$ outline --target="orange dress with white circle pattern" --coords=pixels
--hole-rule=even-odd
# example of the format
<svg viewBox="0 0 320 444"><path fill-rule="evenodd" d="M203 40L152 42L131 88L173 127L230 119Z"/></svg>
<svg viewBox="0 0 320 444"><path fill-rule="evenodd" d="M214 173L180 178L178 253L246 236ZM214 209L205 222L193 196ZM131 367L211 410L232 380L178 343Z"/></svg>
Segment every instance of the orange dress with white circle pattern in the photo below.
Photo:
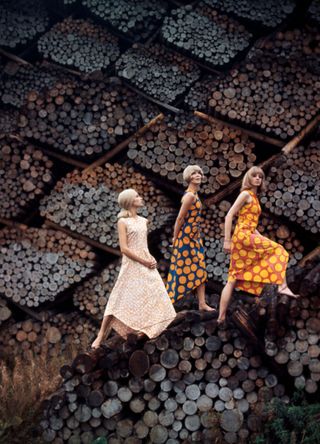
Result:
<svg viewBox="0 0 320 444"><path fill-rule="evenodd" d="M257 227L261 209L258 198L253 191L247 190L251 197L251 201L243 206L238 213L238 218L232 239L231 248L231 255L228 279L229 282L237 280L236 288L240 289L255 295L260 295L265 284L282 284L284 280L289 257L288 253L283 246L255 232Z"/></svg>

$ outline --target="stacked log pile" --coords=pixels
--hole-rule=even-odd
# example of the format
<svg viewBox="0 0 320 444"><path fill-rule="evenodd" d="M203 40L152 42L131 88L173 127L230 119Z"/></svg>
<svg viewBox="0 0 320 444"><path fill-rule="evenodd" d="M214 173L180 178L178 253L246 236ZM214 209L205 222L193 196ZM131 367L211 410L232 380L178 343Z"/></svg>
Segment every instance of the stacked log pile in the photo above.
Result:
<svg viewBox="0 0 320 444"><path fill-rule="evenodd" d="M293 12L296 5L293 0L287 0L279 2L276 0L272 0L267 2L260 0L252 2L249 0L243 0L240 2L236 2L233 0L204 0L205 3L212 7L219 9L224 12L234 15L243 20L247 23L254 22L260 25L262 25L268 28L273 28L277 26L282 22Z"/></svg>
<svg viewBox="0 0 320 444"><path fill-rule="evenodd" d="M0 76L0 94L1 100L4 104L8 104L18 108L22 107L27 101L35 102L36 95L35 94L52 87L55 83L67 75L52 67L48 68L38 64L32 65L27 64L25 65L14 62L8 62Z"/></svg>
<svg viewBox="0 0 320 444"><path fill-rule="evenodd" d="M47 301L54 301L59 294L82 280L93 271L95 255L89 246L68 236L64 233L54 230L30 228L5 228L1 231L0 242L1 255L0 260L0 293L20 306L37 307Z"/></svg>
<svg viewBox="0 0 320 444"><path fill-rule="evenodd" d="M37 355L47 353L49 357L54 358L71 348L74 351L80 351L86 349L95 337L97 333L98 327L91 321L77 312L65 313L61 313L53 315L47 312L41 312L39 315L49 319L42 321L27 319L19 322L11 321L2 328L0 338L0 356L12 356L13 349L15 356L20 355L27 359L33 355Z"/></svg>
<svg viewBox="0 0 320 444"><path fill-rule="evenodd" d="M297 32L279 33L271 40L257 47L251 52L251 56L238 67L215 81L209 97L209 107L210 111L230 120L239 122L284 140L290 138L303 129L315 116L318 112L320 98L318 85L320 76L315 72L318 68L317 55L317 49L313 49L314 38L307 38L309 33L299 30ZM307 59L303 51L309 53ZM287 46L291 50L286 50Z"/></svg>
<svg viewBox="0 0 320 444"><path fill-rule="evenodd" d="M0 132L2 136L5 135L11 134L17 131L18 127L18 118L19 116L18 111L12 109L8 110L0 109Z"/></svg>
<svg viewBox="0 0 320 444"><path fill-rule="evenodd" d="M118 276L120 269L120 260L117 260L109 264L99 274L88 279L76 288L73 294L73 301L75 306L81 311L99 321L101 321L111 292Z"/></svg>
<svg viewBox="0 0 320 444"><path fill-rule="evenodd" d="M266 336L266 350L268 355L272 357L279 364L285 368L289 378L292 378L297 389L301 389L311 394L315 393L319 390L320 374L320 328L319 309L320 273L320 258L319 255L302 268L296 267L288 277L292 288L302 299L292 301L285 297L280 298L277 308L279 325L283 327L277 330L278 334Z"/></svg>
<svg viewBox="0 0 320 444"><path fill-rule="evenodd" d="M12 48L18 48L25 45L39 34L44 32L49 22L49 17L43 2L40 0L17 0L13 2L9 0L4 0L1 2L0 19L0 46Z"/></svg>
<svg viewBox="0 0 320 444"><path fill-rule="evenodd" d="M78 19L67 18L63 21L58 23L38 40L38 50L46 59L50 59L60 64L75 68L83 72L88 73L98 70L107 69L118 57L120 53L118 38L112 35L100 27L89 21Z"/></svg>
<svg viewBox="0 0 320 444"><path fill-rule="evenodd" d="M14 218L15 219L25 215L30 208L48 189L48 187L52 181L52 171L53 163L42 152L31 145L18 142L13 139L7 138L0 140L0 217L8 219Z"/></svg>
<svg viewBox="0 0 320 444"><path fill-rule="evenodd" d="M231 201L227 200L223 200L218 204L204 209L202 213L201 231L203 236L203 243L205 250L206 264L209 279L223 283L227 278L230 259L230 256L223 251L224 227L225 217L231 205ZM303 257L304 248L302 243L294 231L287 226L278 222L272 215L263 214L259 221L258 230L261 234L283 245L289 253L290 257L289 263L289 267L295 266ZM172 240L172 227L166 227L160 235L160 250L165 260L169 261L172 253L172 248L170 247Z"/></svg>
<svg viewBox="0 0 320 444"><path fill-rule="evenodd" d="M192 110L196 110L204 112L208 112L208 98L212 90L215 86L214 79L216 78L212 75L208 75L195 83L190 89L188 93L184 99L184 103L188 109Z"/></svg>
<svg viewBox="0 0 320 444"><path fill-rule="evenodd" d="M58 182L54 190L42 200L40 207L41 215L63 227L67 227L71 230L95 240L100 243L114 248L118 248L118 239L116 227L118 214L120 210L117 201L118 193L127 188L134 188L144 199L146 207L142 210L141 215L149 218L149 230L159 229L165 224L172 220L175 213L172 202L143 175L134 171L132 167L128 167L116 164L105 164L104 167L100 167L80 173L76 171L67 175L64 179Z"/></svg>
<svg viewBox="0 0 320 444"><path fill-rule="evenodd" d="M284 386L279 382L276 375L263 365L260 357L256 355L238 330L218 330L214 320L202 321L193 319L190 312L190 319L164 333L156 340L147 341L140 349L129 343L115 349L100 349L92 353L79 355L64 374L64 382L60 391L47 402L44 411L44 418L41 423L44 441L53 443L74 441L89 442L100 436L105 436L110 443L128 442L177 443L184 441L230 443L245 442L260 429L264 418L263 409L264 402L275 396L286 399Z"/></svg>
<svg viewBox="0 0 320 444"><path fill-rule="evenodd" d="M57 150L73 156L89 158L110 150L125 138L137 131L151 117L155 117L157 111L154 105L151 105L124 86L117 80L105 83L92 81L83 82L74 79L57 83L44 94L38 94L34 92L28 96L28 101L25 108L20 117L20 132L23 137L34 139L42 143L50 145Z"/></svg>
<svg viewBox="0 0 320 444"><path fill-rule="evenodd" d="M221 15L215 10L203 4L201 4L193 9L189 6L182 7L171 12L171 16L165 18L161 31L161 35L164 41L178 51L182 51L201 62L210 67L221 68L233 61L238 55L248 48L252 35L247 31L243 25L225 15Z"/></svg>
<svg viewBox="0 0 320 444"><path fill-rule="evenodd" d="M136 44L124 53L116 62L116 70L117 74L138 89L149 96L166 104L174 103L200 76L200 71L196 64L182 55L175 52L169 52L164 46L157 44L146 46Z"/></svg>
<svg viewBox="0 0 320 444"><path fill-rule="evenodd" d="M277 164L270 168L267 178L267 190L261 201L268 210L278 216L284 216L312 233L318 234L320 230L319 212L320 210L320 163L319 159L320 137L319 131L317 135L308 147L301 146L297 147Z"/></svg>
<svg viewBox="0 0 320 444"><path fill-rule="evenodd" d="M138 165L179 184L183 184L183 169L190 164L197 164L202 167L206 180L202 187L201 192L211 194L230 183L234 179L243 175L245 171L253 165L256 159L254 151L256 145L240 130L231 128L221 123L209 123L189 113L182 113L175 115L166 115L163 120L155 123L146 133L129 144L128 157Z"/></svg>
<svg viewBox="0 0 320 444"><path fill-rule="evenodd" d="M310 6L308 11L308 15L312 21L314 21L318 24L320 24L320 4L319 0L313 0Z"/></svg>
<svg viewBox="0 0 320 444"><path fill-rule="evenodd" d="M167 4L165 1L159 2L155 0L142 0L138 1L134 0L82 0L82 4L88 8L91 13L109 25L118 32L134 41L139 41L147 39L155 30L166 13L167 9Z"/></svg>
<svg viewBox="0 0 320 444"><path fill-rule="evenodd" d="M0 326L12 317L12 312L8 306L7 302L4 298L0 297Z"/></svg>

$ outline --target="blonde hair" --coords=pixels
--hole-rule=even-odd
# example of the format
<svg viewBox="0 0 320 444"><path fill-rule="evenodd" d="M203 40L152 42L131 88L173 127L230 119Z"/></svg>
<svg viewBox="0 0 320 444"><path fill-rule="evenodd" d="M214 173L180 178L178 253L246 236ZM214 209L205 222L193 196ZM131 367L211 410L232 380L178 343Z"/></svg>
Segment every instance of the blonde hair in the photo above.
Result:
<svg viewBox="0 0 320 444"><path fill-rule="evenodd" d="M243 178L242 182L241 191L247 190L252 188L252 182L251 182L253 175L257 174L261 174L262 180L261 184L258 188L257 192L260 193L260 192L265 190L265 176L264 172L261 168L257 166L252 166L246 173Z"/></svg>
<svg viewBox="0 0 320 444"><path fill-rule="evenodd" d="M131 217L131 214L130 209L132 206L133 201L138 193L133 189L124 189L118 196L118 203L121 209L117 216L118 219Z"/></svg>
<svg viewBox="0 0 320 444"><path fill-rule="evenodd" d="M190 165L186 167L183 172L183 180L188 183L190 182L192 174L196 173L194 172L199 172L203 177L204 175L203 171L200 166L196 165Z"/></svg>

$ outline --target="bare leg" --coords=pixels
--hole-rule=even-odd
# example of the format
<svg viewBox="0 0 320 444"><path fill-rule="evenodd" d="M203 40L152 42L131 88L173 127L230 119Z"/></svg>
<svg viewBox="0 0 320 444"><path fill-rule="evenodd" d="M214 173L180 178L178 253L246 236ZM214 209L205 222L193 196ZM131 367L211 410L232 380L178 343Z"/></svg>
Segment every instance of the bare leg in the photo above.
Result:
<svg viewBox="0 0 320 444"><path fill-rule="evenodd" d="M218 323L220 324L224 322L225 321L227 309L233 293L233 291L236 285L236 281L232 281L234 282L227 282L227 283L222 291L220 300L219 311Z"/></svg>
<svg viewBox="0 0 320 444"><path fill-rule="evenodd" d="M91 346L94 349L99 348L103 340L106 339L106 333L109 334L110 330L109 327L111 322L112 316L109 315L104 317L98 334L96 339L94 341ZM108 330L109 328L109 331L106 330Z"/></svg>
<svg viewBox="0 0 320 444"><path fill-rule="evenodd" d="M288 286L285 278L282 284L279 285L278 288L279 293L284 294L290 297L294 298L298 298L300 296L293 293Z"/></svg>
<svg viewBox="0 0 320 444"><path fill-rule="evenodd" d="M197 299L198 297L199 310L206 311L215 311L215 309L211 307L206 303L205 296L205 285L204 283L197 287L196 289Z"/></svg>

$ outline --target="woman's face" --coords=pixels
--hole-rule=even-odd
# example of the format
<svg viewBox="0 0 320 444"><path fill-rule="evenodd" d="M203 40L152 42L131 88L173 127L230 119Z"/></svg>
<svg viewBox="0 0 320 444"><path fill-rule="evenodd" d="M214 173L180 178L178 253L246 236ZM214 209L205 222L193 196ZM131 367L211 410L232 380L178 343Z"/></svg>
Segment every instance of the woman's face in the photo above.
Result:
<svg viewBox="0 0 320 444"><path fill-rule="evenodd" d="M143 199L137 192L136 195L133 200L132 203L132 204L134 207L139 208L143 206L144 204Z"/></svg>
<svg viewBox="0 0 320 444"><path fill-rule="evenodd" d="M202 182L203 176L201 172L197 171L196 171L191 174L190 183L197 185L200 185Z"/></svg>
<svg viewBox="0 0 320 444"><path fill-rule="evenodd" d="M252 186L259 187L261 186L263 180L263 176L260 172L256 172L251 175L250 181L252 185Z"/></svg>

